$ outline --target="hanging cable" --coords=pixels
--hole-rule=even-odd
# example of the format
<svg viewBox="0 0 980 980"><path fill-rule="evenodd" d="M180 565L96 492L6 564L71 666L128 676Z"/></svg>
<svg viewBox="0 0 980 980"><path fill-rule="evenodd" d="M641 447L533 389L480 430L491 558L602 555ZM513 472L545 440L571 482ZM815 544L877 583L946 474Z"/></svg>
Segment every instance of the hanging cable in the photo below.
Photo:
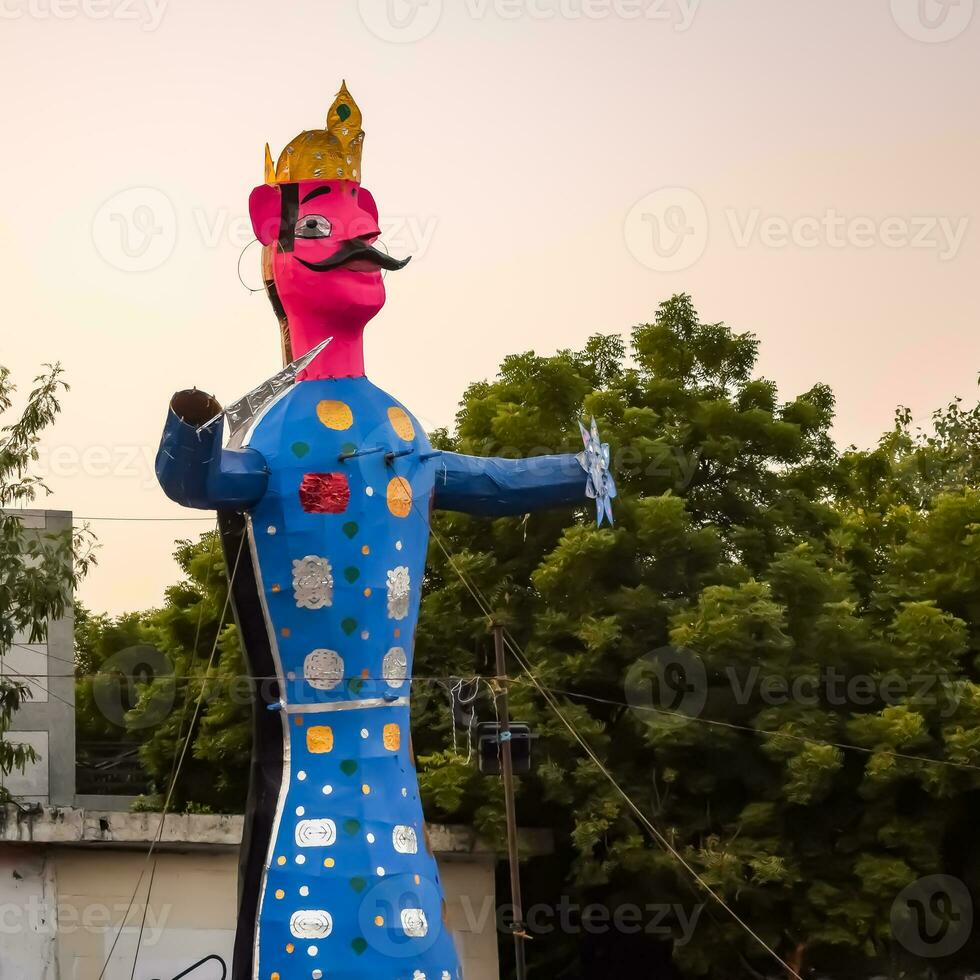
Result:
<svg viewBox="0 0 980 980"><path fill-rule="evenodd" d="M532 682L545 701L603 775L654 838L731 917L745 932L795 980L802 980L798 973L756 932L732 909L721 895L717 893L671 844L667 838L658 830L604 765L586 741L566 718L554 700L539 683L517 650L517 643L505 628L505 642L524 672ZM443 543L440 535L432 528L432 533L447 560L476 602L489 624L494 622L489 606L476 587L471 585L454 561Z"/></svg>

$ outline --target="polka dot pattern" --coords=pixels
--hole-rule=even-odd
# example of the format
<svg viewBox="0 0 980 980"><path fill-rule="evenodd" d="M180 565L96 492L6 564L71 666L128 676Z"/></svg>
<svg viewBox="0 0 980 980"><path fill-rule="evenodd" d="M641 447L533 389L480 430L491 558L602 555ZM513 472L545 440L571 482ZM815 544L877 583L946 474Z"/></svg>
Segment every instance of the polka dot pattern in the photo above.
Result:
<svg viewBox="0 0 980 980"><path fill-rule="evenodd" d="M283 676L281 693L289 711L287 758L262 890L257 978L372 978L390 974L393 951L404 976L458 980L458 961L449 932L441 928L442 893L433 856L422 846L423 818L409 747L409 695L415 629L428 540L427 513L437 465L418 459L432 447L409 413L364 378L303 381L281 397L258 422L248 442L270 461L269 491L251 513L262 595ZM418 897L405 920L399 896L407 889Z"/></svg>

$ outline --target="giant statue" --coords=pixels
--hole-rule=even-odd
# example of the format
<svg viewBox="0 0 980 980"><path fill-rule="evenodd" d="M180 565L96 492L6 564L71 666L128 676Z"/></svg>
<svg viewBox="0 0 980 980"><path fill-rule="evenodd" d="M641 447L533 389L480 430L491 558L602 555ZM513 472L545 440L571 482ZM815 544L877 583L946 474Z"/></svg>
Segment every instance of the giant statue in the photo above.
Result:
<svg viewBox="0 0 980 980"><path fill-rule="evenodd" d="M188 507L217 510L238 622L254 692L254 746L240 877L233 980L459 980L463 973L446 918L439 872L427 843L409 733L409 703L414 639L432 508L489 516L513 515L595 497L601 521L615 492L595 427L583 430L585 453L516 459L480 458L434 450L413 414L365 376L361 334L386 301L383 270L394 273L408 264L379 250L378 207L362 181L363 117L344 85L328 112L325 128L301 132L274 162L266 146L265 181L250 193L251 224L263 248L264 279L281 327L285 367L226 409L199 388L180 391L172 399L157 459L157 475L166 495ZM404 371L429 369L405 345Z"/></svg>

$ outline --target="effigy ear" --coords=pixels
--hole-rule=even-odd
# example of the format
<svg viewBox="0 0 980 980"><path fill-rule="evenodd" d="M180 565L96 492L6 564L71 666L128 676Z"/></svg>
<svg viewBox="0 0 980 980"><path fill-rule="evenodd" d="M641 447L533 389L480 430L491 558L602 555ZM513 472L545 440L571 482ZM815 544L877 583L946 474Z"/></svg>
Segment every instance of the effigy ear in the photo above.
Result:
<svg viewBox="0 0 980 980"><path fill-rule="evenodd" d="M249 209L253 230L256 237L264 246L272 244L278 237L280 225L281 201L280 189L277 185L264 184L255 188L251 193L249 199Z"/></svg>

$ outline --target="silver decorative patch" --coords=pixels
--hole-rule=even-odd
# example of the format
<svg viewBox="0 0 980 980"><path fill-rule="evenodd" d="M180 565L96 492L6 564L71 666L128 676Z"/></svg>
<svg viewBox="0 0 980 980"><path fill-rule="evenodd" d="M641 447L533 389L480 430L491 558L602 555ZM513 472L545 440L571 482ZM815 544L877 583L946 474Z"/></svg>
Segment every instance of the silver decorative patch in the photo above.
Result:
<svg viewBox="0 0 980 980"><path fill-rule="evenodd" d="M387 571L387 613L389 618L396 620L403 620L408 614L410 590L410 581L409 570L407 566L399 566Z"/></svg>
<svg viewBox="0 0 980 980"><path fill-rule="evenodd" d="M428 925L424 910L416 908L411 908L407 909L402 909L400 914L402 929L407 936L416 938L420 938L426 936L428 931Z"/></svg>
<svg viewBox="0 0 980 980"><path fill-rule="evenodd" d="M300 847L325 847L333 845L336 840L336 826L334 821L330 819L306 819L301 821L296 825L295 836L296 844Z"/></svg>
<svg viewBox="0 0 980 980"><path fill-rule="evenodd" d="M289 924L291 934L297 939L323 939L331 934L333 924L331 915L324 910L298 910L292 914Z"/></svg>
<svg viewBox="0 0 980 980"><path fill-rule="evenodd" d="M297 608L318 609L331 606L333 595L333 580L331 564L327 558L310 555L293 562L293 587Z"/></svg>
<svg viewBox="0 0 980 980"><path fill-rule="evenodd" d="M407 678L407 656L405 651L402 647L396 646L389 649L383 658L382 667L383 677L388 685L395 688L401 687Z"/></svg>
<svg viewBox="0 0 980 980"><path fill-rule="evenodd" d="M304 678L311 687L320 690L330 690L336 687L342 682L344 674L344 662L341 656L335 651L327 649L317 649L308 654L304 662Z"/></svg>
<svg viewBox="0 0 980 980"><path fill-rule="evenodd" d="M416 854L418 851L418 843L416 831L412 827L404 825L398 825L393 828L392 839L394 848L396 852L404 854Z"/></svg>

